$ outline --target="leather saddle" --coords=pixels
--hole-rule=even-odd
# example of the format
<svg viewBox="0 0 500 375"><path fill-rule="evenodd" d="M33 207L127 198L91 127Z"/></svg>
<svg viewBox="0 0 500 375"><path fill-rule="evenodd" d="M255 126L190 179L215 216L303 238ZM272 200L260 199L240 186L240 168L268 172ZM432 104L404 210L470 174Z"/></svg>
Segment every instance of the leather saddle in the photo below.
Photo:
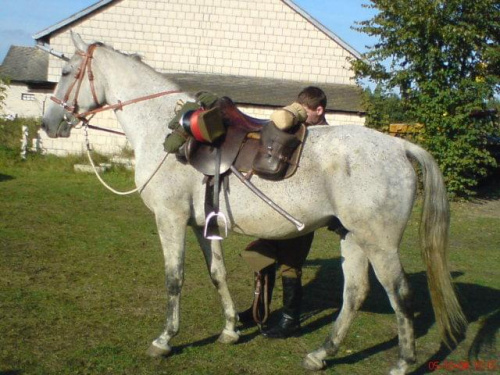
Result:
<svg viewBox="0 0 500 375"><path fill-rule="evenodd" d="M247 172L252 171L253 163L261 145L261 132L270 121L250 117L239 110L231 99L227 97L221 97L216 105L220 110L224 124L227 130L225 136L213 144L202 143L193 138L189 138L184 147L184 155L188 163L203 174L209 176L216 175L216 166L219 165L219 175L225 174L233 164L240 172ZM283 176L269 179L277 180L290 177L296 170L306 135L306 129L303 124L296 133L298 146L287 161L288 167Z"/></svg>

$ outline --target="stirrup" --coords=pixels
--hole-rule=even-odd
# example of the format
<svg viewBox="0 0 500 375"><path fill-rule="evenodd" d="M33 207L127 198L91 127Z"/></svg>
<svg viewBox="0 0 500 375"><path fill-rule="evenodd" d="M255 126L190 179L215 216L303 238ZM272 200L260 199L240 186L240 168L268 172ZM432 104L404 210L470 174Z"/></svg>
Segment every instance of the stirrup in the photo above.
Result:
<svg viewBox="0 0 500 375"><path fill-rule="evenodd" d="M227 238L228 228L226 216L222 212L218 212L212 211L208 216L207 214L204 230L204 236L206 239L213 240L223 240L226 236ZM217 227L218 225L217 220L220 216L221 217L224 223L225 231L225 233L224 237L220 236L220 235L215 233L211 234L207 234L208 228L211 220L215 218L215 226Z"/></svg>

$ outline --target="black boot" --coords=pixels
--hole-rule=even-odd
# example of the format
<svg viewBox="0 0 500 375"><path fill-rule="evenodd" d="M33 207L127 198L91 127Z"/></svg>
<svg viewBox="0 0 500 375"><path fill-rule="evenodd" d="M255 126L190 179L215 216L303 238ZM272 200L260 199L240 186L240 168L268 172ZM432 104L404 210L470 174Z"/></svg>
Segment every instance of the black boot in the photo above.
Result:
<svg viewBox="0 0 500 375"><path fill-rule="evenodd" d="M268 280L267 305L270 306L276 277L276 264L271 265L266 267L260 271L260 276L263 280L267 274ZM239 322L245 326L248 326L256 324L253 315L253 305L249 308L239 313L238 314ZM260 300L258 304L259 309L258 316L264 317L265 313L264 293L260 293ZM256 287L257 281L259 274L255 272L254 277L255 277L254 288Z"/></svg>
<svg viewBox="0 0 500 375"><path fill-rule="evenodd" d="M282 277L283 287L283 310L282 317L278 325L263 333L264 337L275 339L283 339L294 335L300 331L300 313L302 297L302 289L301 278L296 278Z"/></svg>

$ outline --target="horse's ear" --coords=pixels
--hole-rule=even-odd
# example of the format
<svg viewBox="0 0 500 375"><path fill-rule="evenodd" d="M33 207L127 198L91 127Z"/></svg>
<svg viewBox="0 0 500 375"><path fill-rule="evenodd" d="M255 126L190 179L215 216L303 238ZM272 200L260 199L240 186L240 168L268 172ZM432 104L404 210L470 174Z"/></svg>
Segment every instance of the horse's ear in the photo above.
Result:
<svg viewBox="0 0 500 375"><path fill-rule="evenodd" d="M70 30L71 37L76 48L78 50L82 52L86 52L88 48L88 44L84 42L80 35L78 33L71 31Z"/></svg>

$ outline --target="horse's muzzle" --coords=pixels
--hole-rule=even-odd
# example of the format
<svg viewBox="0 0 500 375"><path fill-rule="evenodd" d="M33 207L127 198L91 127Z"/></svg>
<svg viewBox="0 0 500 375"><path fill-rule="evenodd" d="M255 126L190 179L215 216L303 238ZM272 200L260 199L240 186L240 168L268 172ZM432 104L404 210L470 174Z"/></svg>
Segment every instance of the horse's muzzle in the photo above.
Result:
<svg viewBox="0 0 500 375"><path fill-rule="evenodd" d="M57 126L47 124L47 122L43 120L42 119L41 129L45 131L48 136L48 137L53 138L60 138L58 137L66 138L70 136L71 129L73 125L69 122L64 119L62 119L57 125Z"/></svg>

